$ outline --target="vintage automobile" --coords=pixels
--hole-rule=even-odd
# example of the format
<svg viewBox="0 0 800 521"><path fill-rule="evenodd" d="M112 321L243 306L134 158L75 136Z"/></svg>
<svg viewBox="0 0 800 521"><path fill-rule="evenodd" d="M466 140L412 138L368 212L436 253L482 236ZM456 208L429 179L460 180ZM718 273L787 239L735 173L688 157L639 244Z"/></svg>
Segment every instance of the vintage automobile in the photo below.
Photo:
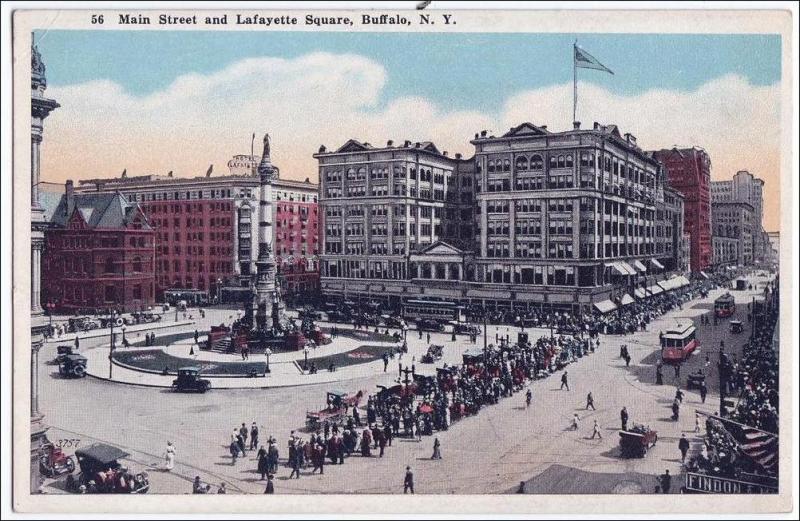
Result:
<svg viewBox="0 0 800 521"><path fill-rule="evenodd" d="M58 345L57 348L57 355L53 362L56 364L61 364L66 356L70 355L75 354L76 348L71 345Z"/></svg>
<svg viewBox="0 0 800 521"><path fill-rule="evenodd" d="M199 367L183 367L178 370L177 375L177 379L173 380L172 387L173 390L179 392L197 392L204 393L211 388L211 382L206 379L202 379L198 376L201 370Z"/></svg>
<svg viewBox="0 0 800 521"><path fill-rule="evenodd" d="M730 332L733 334L738 334L742 333L744 329L743 324L741 321L735 320L731 320L729 323Z"/></svg>
<svg viewBox="0 0 800 521"><path fill-rule="evenodd" d="M643 457L647 454L648 450L656 444L658 437L656 431L642 425L634 424L628 431L619 431L620 439L619 443L623 457Z"/></svg>
<svg viewBox="0 0 800 521"><path fill-rule="evenodd" d="M444 324L437 320L431 319L420 319L416 321L417 329L423 331L441 332L445 330Z"/></svg>
<svg viewBox="0 0 800 521"><path fill-rule="evenodd" d="M80 471L77 476L70 474L66 481L66 488L71 492L77 493L85 490L86 493L147 493L150 485L147 472L133 473L120 464L119 460L126 458L130 455L121 449L102 443L95 443L87 447L76 450L75 453Z"/></svg>
<svg viewBox="0 0 800 521"><path fill-rule="evenodd" d="M450 323L452 326L454 334L476 335L477 336L483 332L479 326L472 324L463 322L451 321Z"/></svg>
<svg viewBox="0 0 800 521"><path fill-rule="evenodd" d="M79 317L68 318L68 332L76 332L87 331L99 328L100 324L92 318L87 316L83 316Z"/></svg>
<svg viewBox="0 0 800 521"><path fill-rule="evenodd" d="M70 354L65 356L59 364L59 374L64 377L69 377L80 378L86 376L86 370L87 358L78 354Z"/></svg>
<svg viewBox="0 0 800 521"><path fill-rule="evenodd" d="M705 383L706 379L706 375L704 374L702 369L698 369L697 371L688 375L687 380L687 389L700 389Z"/></svg>
<svg viewBox="0 0 800 521"><path fill-rule="evenodd" d="M396 328L400 328L406 323L401 317L392 315L381 315L381 319L383 323L386 327Z"/></svg>
<svg viewBox="0 0 800 521"><path fill-rule="evenodd" d="M75 461L71 456L67 456L60 447L57 447L52 443L48 441L42 445L42 454L40 458L40 472L47 477L53 478L63 474L72 473L75 469Z"/></svg>
<svg viewBox="0 0 800 521"><path fill-rule="evenodd" d="M432 344L428 346L427 352L421 357L421 363L432 363L442 358L444 346Z"/></svg>
<svg viewBox="0 0 800 521"><path fill-rule="evenodd" d="M306 427L309 432L316 432L326 421L330 424L342 425L346 421L347 415L347 411L349 407L357 407L360 402L363 395L362 391L352 395L342 391L333 390L326 393L326 407L319 411L307 411L306 418Z"/></svg>
<svg viewBox="0 0 800 521"><path fill-rule="evenodd" d="M463 365L472 365L484 362L485 358L485 354L483 350L477 349L473 349L463 352Z"/></svg>

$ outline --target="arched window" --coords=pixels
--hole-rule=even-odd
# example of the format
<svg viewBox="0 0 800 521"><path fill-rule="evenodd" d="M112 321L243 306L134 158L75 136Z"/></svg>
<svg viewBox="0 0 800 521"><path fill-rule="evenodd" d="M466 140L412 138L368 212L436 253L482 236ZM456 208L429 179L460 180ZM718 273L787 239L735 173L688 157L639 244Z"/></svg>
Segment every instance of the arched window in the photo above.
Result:
<svg viewBox="0 0 800 521"><path fill-rule="evenodd" d="M556 168L557 166L557 160L556 156L550 156L549 161L549 167L552 168Z"/></svg>
<svg viewBox="0 0 800 521"><path fill-rule="evenodd" d="M503 163L503 171L510 171L510 160L506 159Z"/></svg>
<svg viewBox="0 0 800 521"><path fill-rule="evenodd" d="M487 171L490 172L494 172L495 170L495 164L493 160L489 160L487 164Z"/></svg>
<svg viewBox="0 0 800 521"><path fill-rule="evenodd" d="M573 162L573 157L571 154L566 156L566 166L569 167L573 167L574 161Z"/></svg>
<svg viewBox="0 0 800 521"><path fill-rule="evenodd" d="M527 158L523 156L520 156L516 158L515 163L515 168L518 170L527 170L528 168L528 162Z"/></svg>
<svg viewBox="0 0 800 521"><path fill-rule="evenodd" d="M133 260L133 272L138 273L142 272L142 261L140 257L135 257Z"/></svg>
<svg viewBox="0 0 800 521"><path fill-rule="evenodd" d="M542 170L543 168L543 160L542 156L538 155L533 155L530 160L530 166L531 170Z"/></svg>
<svg viewBox="0 0 800 521"><path fill-rule="evenodd" d="M563 155L559 155L558 158L557 163L559 168L563 168L565 165L565 158Z"/></svg>
<svg viewBox="0 0 800 521"><path fill-rule="evenodd" d="M105 261L105 273L114 273L115 271L114 259L110 257L107 257Z"/></svg>

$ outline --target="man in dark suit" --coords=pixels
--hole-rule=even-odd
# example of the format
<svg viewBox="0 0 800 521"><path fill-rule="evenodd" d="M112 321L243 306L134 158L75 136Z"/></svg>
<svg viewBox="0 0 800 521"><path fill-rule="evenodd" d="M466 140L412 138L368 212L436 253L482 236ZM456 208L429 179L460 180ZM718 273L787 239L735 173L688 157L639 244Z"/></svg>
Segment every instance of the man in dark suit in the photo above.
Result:
<svg viewBox="0 0 800 521"><path fill-rule="evenodd" d="M626 407L623 407L620 413L621 425L621 430L626 431L627 431L627 424L629 416Z"/></svg>
<svg viewBox="0 0 800 521"><path fill-rule="evenodd" d="M405 475L404 480L404 494L410 490L411 494L414 494L414 489L413 474L409 466L407 466Z"/></svg>

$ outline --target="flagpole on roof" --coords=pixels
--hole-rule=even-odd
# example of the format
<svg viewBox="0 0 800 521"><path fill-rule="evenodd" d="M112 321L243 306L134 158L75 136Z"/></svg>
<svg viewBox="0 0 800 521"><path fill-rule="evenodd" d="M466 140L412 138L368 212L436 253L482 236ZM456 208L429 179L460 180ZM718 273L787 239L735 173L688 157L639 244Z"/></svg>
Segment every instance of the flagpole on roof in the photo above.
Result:
<svg viewBox="0 0 800 521"><path fill-rule="evenodd" d="M577 38L573 45L573 80L574 78L573 86L573 122L577 121L576 117L577 99L577 61L575 56L577 44Z"/></svg>

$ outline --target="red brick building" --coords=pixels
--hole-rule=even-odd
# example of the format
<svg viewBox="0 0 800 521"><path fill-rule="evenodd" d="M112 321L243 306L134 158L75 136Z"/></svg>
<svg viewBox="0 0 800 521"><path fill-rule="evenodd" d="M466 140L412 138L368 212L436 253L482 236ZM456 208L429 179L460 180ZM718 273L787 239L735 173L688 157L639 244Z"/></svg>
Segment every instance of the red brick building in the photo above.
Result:
<svg viewBox="0 0 800 521"><path fill-rule="evenodd" d="M42 270L42 303L59 311L74 313L113 309L124 311L143 310L155 303L154 261L155 257L154 234L151 226L139 205L129 202L121 193L74 194L71 181L67 181L65 194L44 200L51 206L44 205L50 227L46 230Z"/></svg>
<svg viewBox="0 0 800 521"><path fill-rule="evenodd" d="M685 197L684 212L684 230L690 237L690 269L694 272L707 269L713 265L713 253L711 235L710 175L711 161L706 151L698 147L680 149L676 148L653 151L654 157L664 165L669 186L679 191Z"/></svg>
<svg viewBox="0 0 800 521"><path fill-rule="evenodd" d="M80 181L79 191L83 193L106 193L118 191L139 204L155 230L155 271L156 299L163 300L165 291L198 290L193 293L211 301L219 297L224 301L242 300L247 295L258 252L257 231L259 177L253 173L261 157L248 155L235 157L229 163L230 175L207 175L202 177L184 178L160 175L126 176ZM315 293L319 287L317 185L307 180L302 182L278 178L274 181L273 190L275 214L273 221L275 252L281 289L286 297Z"/></svg>

